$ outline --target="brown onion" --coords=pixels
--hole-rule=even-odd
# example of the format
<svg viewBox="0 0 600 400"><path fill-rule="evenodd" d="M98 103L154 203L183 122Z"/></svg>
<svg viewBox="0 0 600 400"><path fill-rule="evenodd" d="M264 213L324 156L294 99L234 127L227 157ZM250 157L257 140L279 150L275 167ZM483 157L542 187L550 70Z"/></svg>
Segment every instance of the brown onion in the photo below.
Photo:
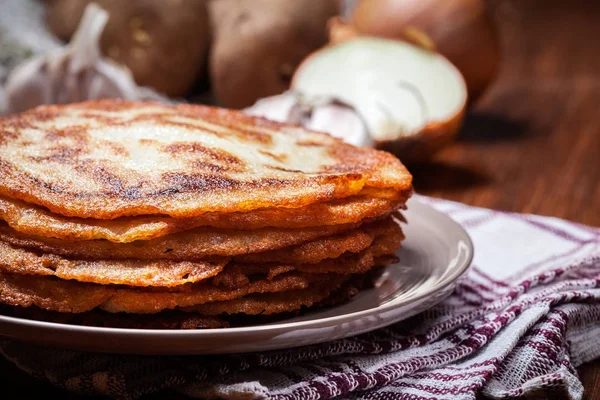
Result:
<svg viewBox="0 0 600 400"><path fill-rule="evenodd" d="M465 78L471 103L479 97L495 77L500 63L499 45L493 23L486 13L482 0L359 0L351 15L351 24L358 34L424 42L429 37L436 49L456 66ZM425 34L419 38L420 32Z"/></svg>

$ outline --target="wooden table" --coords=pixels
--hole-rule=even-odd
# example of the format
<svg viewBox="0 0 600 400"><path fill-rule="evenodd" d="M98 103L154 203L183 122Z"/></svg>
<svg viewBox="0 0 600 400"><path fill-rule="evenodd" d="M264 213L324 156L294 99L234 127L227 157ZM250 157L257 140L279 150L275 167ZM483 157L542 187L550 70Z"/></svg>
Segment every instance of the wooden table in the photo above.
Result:
<svg viewBox="0 0 600 400"><path fill-rule="evenodd" d="M511 211L550 215L600 227L600 47L597 35L600 31L600 1L504 0L488 1L499 29L503 52L503 67L495 84L469 115L458 143L445 151L430 165L412 167L417 192L450 199L473 205ZM23 398L34 398L57 394L69 399L75 396L54 389L45 383L35 382L0 358L0 379L11 383L2 385L2 398L10 398L11 393ZM579 372L589 399L600 398L600 360L580 367ZM550 394L541 393L539 398L548 398Z"/></svg>
<svg viewBox="0 0 600 400"><path fill-rule="evenodd" d="M520 212L554 216L594 226L600 226L600 42L595 38L600 31L600 1L498 0L488 2L499 30L503 54L503 63L500 75L492 88L476 105L469 116L457 144L441 153L433 164L411 169L415 177L415 187L420 193L454 200L477 206ZM600 360L579 367L587 399L600 399Z"/></svg>

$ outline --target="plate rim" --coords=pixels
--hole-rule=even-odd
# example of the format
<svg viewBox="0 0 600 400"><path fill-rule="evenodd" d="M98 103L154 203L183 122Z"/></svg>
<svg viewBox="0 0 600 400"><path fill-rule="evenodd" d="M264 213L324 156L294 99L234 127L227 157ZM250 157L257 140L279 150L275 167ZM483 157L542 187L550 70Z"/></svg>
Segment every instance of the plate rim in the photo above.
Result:
<svg viewBox="0 0 600 400"><path fill-rule="evenodd" d="M32 320L24 318L0 315L0 322L12 324L18 324L25 328L38 329L52 329L67 334L79 333L83 334L129 335L138 335L144 337L180 336L201 338L206 337L239 335L245 333L276 333L293 329L306 329L322 327L323 324L329 326L381 314L403 306L421 301L425 298L443 290L454 283L467 272L472 263L475 251L472 239L468 233L462 226L449 216L429 205L424 203L413 197L407 203L409 207L421 209L417 212L424 211L444 220L452 225L463 237L469 251L466 259L450 274L442 278L439 284L435 285L435 289L430 289L403 302L390 301L377 307L318 319L310 319L303 321L287 322L228 328L216 328L189 330L173 329L153 329L100 327L66 324L56 322ZM0 337L4 336L0 331Z"/></svg>

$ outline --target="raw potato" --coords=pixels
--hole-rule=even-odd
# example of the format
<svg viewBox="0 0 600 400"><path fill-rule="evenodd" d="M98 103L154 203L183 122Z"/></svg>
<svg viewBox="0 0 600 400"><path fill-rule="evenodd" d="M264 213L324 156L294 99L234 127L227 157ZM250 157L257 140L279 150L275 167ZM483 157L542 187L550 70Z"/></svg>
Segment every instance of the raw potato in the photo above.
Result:
<svg viewBox="0 0 600 400"><path fill-rule="evenodd" d="M327 42L327 19L339 13L339 0L212 0L210 8L214 39L209 62L210 77L213 91L220 105L236 108L240 108L252 105L257 99L281 93L288 89L292 75L297 66L307 55Z"/></svg>
<svg viewBox="0 0 600 400"><path fill-rule="evenodd" d="M60 39L66 42L70 41L78 26L84 11L87 5L93 1L87 0L46 0L46 12L45 16L47 24L51 32L55 34Z"/></svg>
<svg viewBox="0 0 600 400"><path fill-rule="evenodd" d="M190 90L204 70L210 41L210 26L206 1L202 0L94 0L110 14L109 20L101 39L101 46L104 53L112 59L125 65L130 69L137 83L143 86L149 86L169 96L183 96ZM92 1L86 0L54 0L49 4L47 19L49 25L54 32L65 39L74 29L71 25L78 22L84 5Z"/></svg>

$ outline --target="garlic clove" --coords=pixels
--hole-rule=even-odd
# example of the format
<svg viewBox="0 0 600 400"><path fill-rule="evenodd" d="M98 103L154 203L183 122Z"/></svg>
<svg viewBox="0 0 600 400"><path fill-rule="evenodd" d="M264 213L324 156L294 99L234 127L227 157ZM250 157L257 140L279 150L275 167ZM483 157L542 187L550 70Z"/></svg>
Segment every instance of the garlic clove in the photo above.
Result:
<svg viewBox="0 0 600 400"><path fill-rule="evenodd" d="M331 103L316 106L312 111L309 120L303 125L308 129L319 131L326 132L345 141L350 144L357 146L372 146L373 142L364 123L358 114L353 108L337 103Z"/></svg>
<svg viewBox="0 0 600 400"><path fill-rule="evenodd" d="M3 111L7 113L20 112L42 104L61 104L101 98L121 98L131 100L151 100L170 102L170 100L148 88L139 87L134 81L129 70L102 57L99 47L100 36L108 19L108 13L97 5L93 3L87 6L78 29L71 42L67 47L58 49L44 55L37 56L26 60L13 69L8 77L5 88L5 107Z"/></svg>
<svg viewBox="0 0 600 400"><path fill-rule="evenodd" d="M253 105L245 109L244 112L251 115L260 116L279 122L291 122L290 117L292 110L299 102L299 95L289 91L281 94L260 99Z"/></svg>
<svg viewBox="0 0 600 400"><path fill-rule="evenodd" d="M341 103L334 98L322 96L308 98L294 92L289 91L280 95L272 96L258 100L254 105L243 110L250 115L261 116L276 121L302 125L304 128L328 133L343 140L348 143L359 146L372 146L373 142L362 119L352 107Z"/></svg>

